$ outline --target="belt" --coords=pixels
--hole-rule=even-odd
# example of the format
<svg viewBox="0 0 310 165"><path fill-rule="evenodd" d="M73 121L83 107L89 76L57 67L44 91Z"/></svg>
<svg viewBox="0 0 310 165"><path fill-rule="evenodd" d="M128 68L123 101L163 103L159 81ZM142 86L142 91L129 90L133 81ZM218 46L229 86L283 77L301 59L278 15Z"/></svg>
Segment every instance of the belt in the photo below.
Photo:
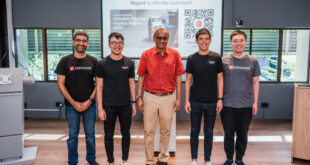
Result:
<svg viewBox="0 0 310 165"><path fill-rule="evenodd" d="M157 92L153 92L146 90L145 91L151 94L153 94L157 96L166 96L171 95L175 92L163 93Z"/></svg>

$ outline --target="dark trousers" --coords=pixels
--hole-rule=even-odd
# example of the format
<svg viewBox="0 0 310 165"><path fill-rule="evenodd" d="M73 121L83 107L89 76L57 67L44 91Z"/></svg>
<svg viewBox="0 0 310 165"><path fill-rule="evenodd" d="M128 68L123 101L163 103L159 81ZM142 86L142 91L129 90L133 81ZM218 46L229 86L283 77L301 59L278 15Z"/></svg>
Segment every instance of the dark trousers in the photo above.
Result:
<svg viewBox="0 0 310 165"><path fill-rule="evenodd" d="M216 116L216 107L217 103L216 102L208 103L203 103L194 101L190 101L191 107L191 111L190 115L191 119L191 125L190 142L192 159L197 159L198 155L199 134L200 132L202 114L204 117L204 157L205 161L210 161L211 154L212 150L213 140L213 132L214 124Z"/></svg>
<svg viewBox="0 0 310 165"><path fill-rule="evenodd" d="M105 134L104 138L105 146L106 151L109 164L114 162L114 158L113 154L114 150L114 143L113 139L115 128L116 121L117 117L119 118L121 134L122 134L122 159L124 160L128 160L129 149L130 145L130 131L132 115L132 107L133 106L130 105L126 106L104 106L104 110L106 111L106 119L104 122L104 130Z"/></svg>
<svg viewBox="0 0 310 165"><path fill-rule="evenodd" d="M234 151L234 147L235 145L236 155L236 159L238 160L242 160L246 150L248 138L248 134L249 126L251 122L253 114L252 113L252 107L241 108L225 107L225 105L223 109L221 112L221 119L224 130L224 149L226 153L227 159L233 160ZM234 138L235 132L237 137L236 140L236 146L234 143Z"/></svg>

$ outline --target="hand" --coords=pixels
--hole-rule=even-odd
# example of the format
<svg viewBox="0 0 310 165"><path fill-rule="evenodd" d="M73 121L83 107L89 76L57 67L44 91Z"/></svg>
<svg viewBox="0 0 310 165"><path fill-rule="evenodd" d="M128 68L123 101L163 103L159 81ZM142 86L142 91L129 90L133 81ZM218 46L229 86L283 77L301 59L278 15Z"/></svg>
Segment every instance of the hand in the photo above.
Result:
<svg viewBox="0 0 310 165"><path fill-rule="evenodd" d="M184 108L187 113L190 114L191 110L191 106L189 101L186 101L185 104Z"/></svg>
<svg viewBox="0 0 310 165"><path fill-rule="evenodd" d="M103 121L106 120L106 113L104 109L103 108L99 108L98 106L98 115L99 119Z"/></svg>
<svg viewBox="0 0 310 165"><path fill-rule="evenodd" d="M138 97L137 102L139 111L140 110L143 114L144 112L144 105L143 101L141 97Z"/></svg>
<svg viewBox="0 0 310 165"><path fill-rule="evenodd" d="M222 100L218 100L217 104L217 108L216 109L217 113L221 112L223 108L223 101Z"/></svg>
<svg viewBox="0 0 310 165"><path fill-rule="evenodd" d="M257 113L257 104L255 102L252 107L252 111L253 115L256 115Z"/></svg>
<svg viewBox="0 0 310 165"><path fill-rule="evenodd" d="M82 111L84 111L88 109L88 108L92 103L90 100L90 99L87 100L81 103L82 109Z"/></svg>
<svg viewBox="0 0 310 165"><path fill-rule="evenodd" d="M136 103L133 103L132 106L132 116L135 116L136 114Z"/></svg>
<svg viewBox="0 0 310 165"><path fill-rule="evenodd" d="M181 100L177 99L175 103L174 110L176 112L178 112L180 110L181 106Z"/></svg>
<svg viewBox="0 0 310 165"><path fill-rule="evenodd" d="M83 111L82 104L82 103L74 101L70 104L74 107L74 108L76 111L81 112Z"/></svg>

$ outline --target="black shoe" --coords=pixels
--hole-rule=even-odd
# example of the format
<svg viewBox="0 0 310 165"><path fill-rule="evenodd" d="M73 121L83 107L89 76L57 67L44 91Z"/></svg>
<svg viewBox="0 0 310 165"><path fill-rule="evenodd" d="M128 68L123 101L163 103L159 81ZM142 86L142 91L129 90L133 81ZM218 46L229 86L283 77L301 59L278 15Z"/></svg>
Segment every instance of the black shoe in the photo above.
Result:
<svg viewBox="0 0 310 165"><path fill-rule="evenodd" d="M245 165L243 161L241 160L235 160L236 165Z"/></svg>
<svg viewBox="0 0 310 165"><path fill-rule="evenodd" d="M68 161L68 165L77 165L77 163L69 163Z"/></svg>
<svg viewBox="0 0 310 165"><path fill-rule="evenodd" d="M158 160L159 161L155 164L158 165L168 165L168 162L161 162Z"/></svg>
<svg viewBox="0 0 310 165"><path fill-rule="evenodd" d="M225 165L232 165L233 164L233 160L228 159L222 164Z"/></svg>
<svg viewBox="0 0 310 165"><path fill-rule="evenodd" d="M89 165L100 165L94 160L90 160L92 161L88 161Z"/></svg>

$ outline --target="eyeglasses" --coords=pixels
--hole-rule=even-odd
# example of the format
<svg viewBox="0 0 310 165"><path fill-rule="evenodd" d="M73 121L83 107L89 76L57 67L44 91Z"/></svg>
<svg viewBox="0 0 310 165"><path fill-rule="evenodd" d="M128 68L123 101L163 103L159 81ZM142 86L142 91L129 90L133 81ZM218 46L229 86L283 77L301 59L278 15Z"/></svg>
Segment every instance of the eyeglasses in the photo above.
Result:
<svg viewBox="0 0 310 165"><path fill-rule="evenodd" d="M210 38L198 38L199 41L207 40L208 41L212 39Z"/></svg>
<svg viewBox="0 0 310 165"><path fill-rule="evenodd" d="M160 41L163 40L168 40L168 37L158 37L157 35L156 40Z"/></svg>
<svg viewBox="0 0 310 165"><path fill-rule="evenodd" d="M125 43L123 42L117 42L113 41L109 43L114 46L119 45L121 46Z"/></svg>
<svg viewBox="0 0 310 165"><path fill-rule="evenodd" d="M77 42L87 43L89 41L87 40L75 39L76 43Z"/></svg>

